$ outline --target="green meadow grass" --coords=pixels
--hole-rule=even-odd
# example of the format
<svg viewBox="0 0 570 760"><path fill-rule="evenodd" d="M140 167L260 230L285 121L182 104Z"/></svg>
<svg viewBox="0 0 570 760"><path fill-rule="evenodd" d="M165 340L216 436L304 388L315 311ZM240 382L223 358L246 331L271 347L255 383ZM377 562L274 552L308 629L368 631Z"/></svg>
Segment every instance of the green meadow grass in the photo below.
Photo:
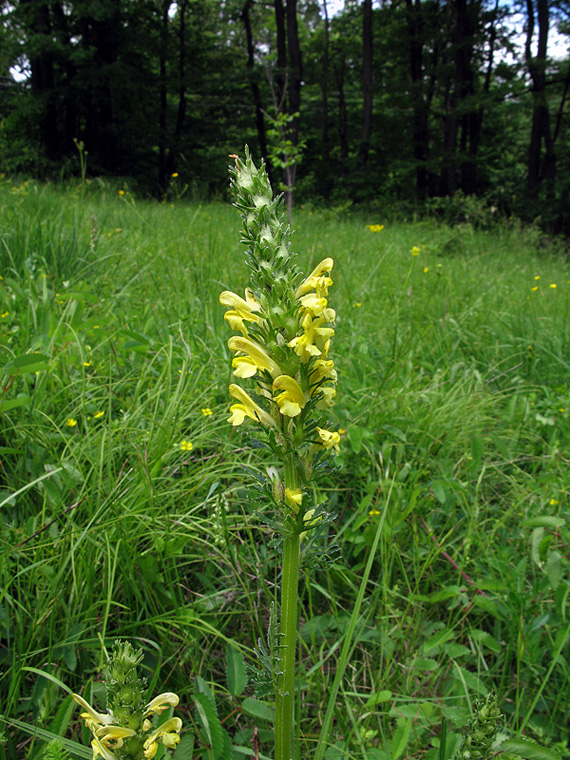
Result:
<svg viewBox="0 0 570 760"><path fill-rule="evenodd" d="M298 209L293 247L306 271L328 255L336 259L330 301L338 314L333 356L340 375L334 421L345 433L326 495L337 515L339 559L331 569L301 576L300 758L310 758L317 748L329 760L345 758L451 757L477 698L495 690L504 716L503 749L526 758L521 742L537 741L530 756L550 760L563 755L568 738L570 515L570 272L563 247L510 220L484 230ZM261 466L249 436L228 426L230 359L219 291L243 292L248 277L239 243L239 213L229 205L147 204L104 184L62 189L5 181L0 187L0 339L2 378L0 405L0 713L4 722L0 758L41 758L47 744L23 729L22 723L81 741L79 716L57 680L103 705L99 673L116 636L143 646L148 677L154 689L178 692L186 727L197 721L191 706L194 689L207 689L216 695L220 719L236 745L247 748L257 725L263 757L272 755L271 709L251 699L252 688L236 689L228 671L234 650L255 665L254 647L265 638L280 562L269 532L249 503L242 466ZM339 691L331 691L367 562L371 569ZM329 739L318 741L331 693L334 698ZM439 753L439 736L450 720L447 749ZM196 747L195 756L217 758L216 750ZM368 230L367 224L386 224L381 233Z"/></svg>

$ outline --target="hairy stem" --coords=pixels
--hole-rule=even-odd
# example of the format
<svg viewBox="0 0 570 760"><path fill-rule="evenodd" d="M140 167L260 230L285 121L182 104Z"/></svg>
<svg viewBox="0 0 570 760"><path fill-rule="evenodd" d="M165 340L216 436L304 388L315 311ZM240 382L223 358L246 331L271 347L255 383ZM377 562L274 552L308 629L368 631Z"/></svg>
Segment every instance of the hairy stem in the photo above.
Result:
<svg viewBox="0 0 570 760"><path fill-rule="evenodd" d="M281 602L281 655L280 662L281 670L276 697L275 742L275 760L293 760L294 717L295 713L295 679L298 595L298 577L300 540L296 532L283 540L283 552ZM294 462L289 457L285 463L285 486L293 490L299 486Z"/></svg>

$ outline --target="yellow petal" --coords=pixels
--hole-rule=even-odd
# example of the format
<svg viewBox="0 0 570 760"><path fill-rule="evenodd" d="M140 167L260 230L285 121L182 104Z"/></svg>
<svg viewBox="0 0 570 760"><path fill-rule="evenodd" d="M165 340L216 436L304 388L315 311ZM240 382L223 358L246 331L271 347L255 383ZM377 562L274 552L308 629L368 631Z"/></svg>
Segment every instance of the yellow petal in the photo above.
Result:
<svg viewBox="0 0 570 760"><path fill-rule="evenodd" d="M228 346L231 351L237 351L245 354L251 358L258 368L268 370L274 376L281 372L279 365L273 359L261 346L250 339L245 337L233 336L228 342Z"/></svg>
<svg viewBox="0 0 570 760"><path fill-rule="evenodd" d="M291 397L301 408L305 406L306 401L304 393L296 380L288 375L280 375L274 379L273 384L274 390L283 390L290 394Z"/></svg>
<svg viewBox="0 0 570 760"><path fill-rule="evenodd" d="M145 715L148 715L150 712L154 712L160 715L164 710L170 707L176 707L179 703L179 698L177 694L170 692L166 692L160 694L149 702L145 709Z"/></svg>
<svg viewBox="0 0 570 760"><path fill-rule="evenodd" d="M240 403L231 407L231 411L236 413L239 417L242 412L253 419L259 420L264 424L269 426L276 427L276 423L270 415L257 404L251 398L241 387L231 383L229 390L230 395ZM240 422L231 421L233 425L240 425L244 418L243 416Z"/></svg>

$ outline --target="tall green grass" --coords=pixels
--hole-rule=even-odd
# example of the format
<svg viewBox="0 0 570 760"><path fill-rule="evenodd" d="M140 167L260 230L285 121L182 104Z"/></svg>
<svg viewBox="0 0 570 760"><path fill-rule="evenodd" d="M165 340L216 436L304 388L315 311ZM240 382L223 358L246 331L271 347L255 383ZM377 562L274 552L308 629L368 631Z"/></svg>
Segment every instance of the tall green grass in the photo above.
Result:
<svg viewBox="0 0 570 760"><path fill-rule="evenodd" d="M542 757L558 757L567 738L569 548L569 270L562 248L509 221L488 230L414 222L389 224L378 234L365 227L384 219L327 215L301 209L296 212L294 244L305 270L329 254L335 257L336 365L340 371L336 422L346 432L327 495L338 516L339 561L329 572L307 574L301 590L300 757L395 759L409 755L438 757L441 721L453 721L445 755L450 757L476 697L495 689L506 720L502 737L516 756L519 736L540 742ZM100 700L97 674L115 637L128 637L144 648L149 679L179 694L190 726L193 689L208 683L218 697L220 716L238 745L247 746L257 725L263 756L271 755L271 720L260 708L239 700L226 680L227 641L254 663L254 645L265 636L280 560L242 485L241 467L250 463L252 441L226 424L229 357L219 291L248 281L239 245L239 216L229 205L145 204L106 186L68 189L5 182L0 187L0 337L2 380L0 403L0 659L0 712L6 720L0 758L39 758L45 745L17 727L17 720L76 739L82 731L61 690L38 669ZM343 652L362 577L371 561L352 646ZM320 731L325 716L332 728L325 743ZM347 668L332 692L339 661Z"/></svg>

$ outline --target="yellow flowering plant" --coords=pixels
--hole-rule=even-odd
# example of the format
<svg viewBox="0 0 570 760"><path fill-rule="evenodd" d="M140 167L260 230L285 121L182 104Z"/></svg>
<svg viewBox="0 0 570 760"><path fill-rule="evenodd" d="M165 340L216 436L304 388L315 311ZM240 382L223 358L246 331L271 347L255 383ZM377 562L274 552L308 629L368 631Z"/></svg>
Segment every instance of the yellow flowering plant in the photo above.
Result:
<svg viewBox="0 0 570 760"><path fill-rule="evenodd" d="M107 712L96 711L81 695L73 694L73 699L82 709L81 716L92 735L91 745L94 760L100 756L104 760L153 760L161 743L165 749L175 749L180 740L181 718L171 717L156 725L152 718L178 705L179 699L177 695L167 691L146 702L147 681L138 675L138 667L143 655L142 650L136 650L127 642L116 641L107 667L106 682Z"/></svg>
<svg viewBox="0 0 570 760"><path fill-rule="evenodd" d="M235 167L231 168L235 205L241 213L243 222L242 242L246 247L246 260L250 270L250 281L243 297L231 291L221 292L220 303L226 307L225 319L236 334L228 340L228 346L233 355L232 368L236 381L230 384L229 393L233 400L228 421L232 426L253 425L282 467L260 484L267 506L271 507L270 523L280 534L282 553L282 578L277 653L271 653L270 661L275 663L273 677L276 707L274 760L290 760L294 754L294 707L299 563L302 548L333 519L320 504L311 504L312 482L326 468L328 458L339 450L340 434L328 428L321 415L335 403L337 376L330 354L335 313L328 303L334 260L329 257L321 260L306 277L297 269L289 242L289 227L282 221L280 197L274 198L264 165L257 169L246 148L245 161L234 155Z"/></svg>

